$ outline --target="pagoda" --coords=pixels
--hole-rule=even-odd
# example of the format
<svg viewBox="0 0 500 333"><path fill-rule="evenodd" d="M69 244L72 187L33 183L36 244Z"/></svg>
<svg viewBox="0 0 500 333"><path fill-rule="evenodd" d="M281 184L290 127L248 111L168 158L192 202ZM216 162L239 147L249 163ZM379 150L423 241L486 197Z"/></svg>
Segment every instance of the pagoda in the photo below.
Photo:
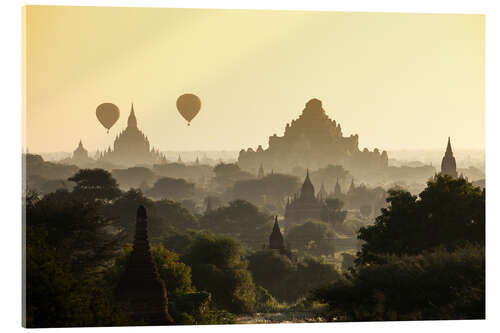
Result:
<svg viewBox="0 0 500 333"><path fill-rule="evenodd" d="M147 229L147 216L145 208L141 205L137 211L135 240L134 238L133 249L126 268L116 289L116 297L119 302L127 305L127 312L134 321L150 325L164 325L172 323L172 319L168 312L168 303L167 294L164 281L160 277L151 253Z"/></svg>
<svg viewBox="0 0 500 333"><path fill-rule="evenodd" d="M301 189L300 193L296 194L287 204L285 210L285 220L288 225L301 223L305 222L307 218L317 219L321 219L321 211L324 204L322 199L315 196L315 190L309 176L309 170L307 170L307 174Z"/></svg>
<svg viewBox="0 0 500 333"><path fill-rule="evenodd" d="M137 120L134 109L134 105L132 103L130 113L128 119L126 129L119 133L116 137L113 145L113 149L110 147L99 155L99 161L111 163L117 165L125 166L148 165L166 163L166 158L164 154L160 153L158 149L151 147L148 139L142 131L138 127Z"/></svg>

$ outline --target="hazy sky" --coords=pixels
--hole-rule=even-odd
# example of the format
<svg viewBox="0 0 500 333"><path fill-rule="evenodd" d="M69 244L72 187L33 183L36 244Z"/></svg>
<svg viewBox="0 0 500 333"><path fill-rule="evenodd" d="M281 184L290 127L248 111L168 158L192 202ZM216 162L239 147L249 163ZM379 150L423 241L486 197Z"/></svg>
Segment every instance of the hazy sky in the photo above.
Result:
<svg viewBox="0 0 500 333"><path fill-rule="evenodd" d="M344 135L359 134L360 148L398 149L445 148L447 136L451 136L456 148L484 148L484 15L397 14L323 12L265 11L73 7L35 7L27 9L27 91L26 138L29 152L52 151L72 151L81 139L88 150L107 148L126 124L132 100L140 127L153 145L163 150L234 150L268 144L268 137L274 133L282 135L287 122L298 117L309 98L320 98L328 115L341 124ZM189 127L177 111L175 103L178 96L189 91L201 97L202 109ZM102 102L114 102L121 110L120 118L108 135L96 118L95 109Z"/></svg>

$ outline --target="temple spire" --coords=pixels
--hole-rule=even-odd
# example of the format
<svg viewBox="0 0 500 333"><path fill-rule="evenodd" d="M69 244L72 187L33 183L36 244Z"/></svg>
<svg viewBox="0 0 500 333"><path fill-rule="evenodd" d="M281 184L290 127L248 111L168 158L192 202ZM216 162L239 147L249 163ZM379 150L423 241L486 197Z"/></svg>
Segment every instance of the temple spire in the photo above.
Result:
<svg viewBox="0 0 500 333"><path fill-rule="evenodd" d="M446 150L445 154L447 155L451 155L449 154L453 155L452 148L451 149L451 144L450 137L448 137L448 141Z"/></svg>
<svg viewBox="0 0 500 333"><path fill-rule="evenodd" d="M128 127L137 127L137 120L135 115L133 103L131 105L131 109L130 114L128 118Z"/></svg>
<svg viewBox="0 0 500 333"><path fill-rule="evenodd" d="M269 247L272 249L284 250L285 248L284 244L284 240L279 227L278 221L278 217L276 216L275 215L275 220L272 232L269 239Z"/></svg>
<svg viewBox="0 0 500 333"><path fill-rule="evenodd" d="M309 174L309 170L307 169L306 177L302 186L300 197L303 201L304 200L312 202L316 200L314 187L310 179Z"/></svg>
<svg viewBox="0 0 500 333"><path fill-rule="evenodd" d="M446 151L442 160L441 167L441 174L450 176L454 178L457 178L456 161L453 155L453 151L452 150L450 137L448 137L448 141Z"/></svg>
<svg viewBox="0 0 500 333"><path fill-rule="evenodd" d="M115 292L118 301L128 304L127 313L131 319L151 325L163 325L171 323L172 319L168 312L168 303L166 290L164 281L160 277L155 263L152 257L148 236L147 225L147 216L146 209L142 205L137 209L136 222L136 229L132 252L128 260L128 264L123 274Z"/></svg>

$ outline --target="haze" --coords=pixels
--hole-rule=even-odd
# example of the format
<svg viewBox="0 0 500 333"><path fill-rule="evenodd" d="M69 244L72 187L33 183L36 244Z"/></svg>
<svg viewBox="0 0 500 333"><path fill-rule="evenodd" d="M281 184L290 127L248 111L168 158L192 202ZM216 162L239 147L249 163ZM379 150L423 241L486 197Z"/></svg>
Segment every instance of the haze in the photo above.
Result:
<svg viewBox="0 0 500 333"><path fill-rule="evenodd" d="M319 98L329 116L339 122L345 135L360 134L360 148L399 149L444 149L448 135L457 149L484 149L484 15L398 14L324 12L267 11L29 6L26 11L27 37L26 144L30 152L73 151L80 139L88 150L107 148L126 124L132 100L139 127L159 150L235 150L262 145L266 148L270 134L282 135L287 122L298 117L308 99ZM176 98L185 93L196 93L202 100L202 109L189 127L176 110ZM95 117L95 108L102 102L113 102L121 109L121 117L108 134Z"/></svg>

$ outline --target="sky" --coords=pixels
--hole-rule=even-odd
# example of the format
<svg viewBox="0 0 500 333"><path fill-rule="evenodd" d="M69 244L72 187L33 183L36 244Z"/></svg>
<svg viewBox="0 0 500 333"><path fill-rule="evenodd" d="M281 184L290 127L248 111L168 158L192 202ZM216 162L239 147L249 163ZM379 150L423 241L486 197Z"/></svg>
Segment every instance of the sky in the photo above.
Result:
<svg viewBox="0 0 500 333"><path fill-rule="evenodd" d="M25 101L24 126L25 144L30 152L74 151L80 139L88 150L105 149L112 144L116 135L126 127L132 101L140 129L147 135L152 145L162 150L238 150L261 145L266 148L271 134L283 135L286 123L298 117L309 99L320 98L327 114L341 124L344 135L359 134L359 149L445 149L448 135L452 137L453 146L459 149L485 149L484 78L484 16L467 14L358 13L344 12L280 11L38 6L27 6L25 12ZM188 127L176 108L176 98L185 93L194 93L201 98L201 110ZM108 133L98 121L95 112L97 106L105 102L115 103L120 109L120 117Z"/></svg>

